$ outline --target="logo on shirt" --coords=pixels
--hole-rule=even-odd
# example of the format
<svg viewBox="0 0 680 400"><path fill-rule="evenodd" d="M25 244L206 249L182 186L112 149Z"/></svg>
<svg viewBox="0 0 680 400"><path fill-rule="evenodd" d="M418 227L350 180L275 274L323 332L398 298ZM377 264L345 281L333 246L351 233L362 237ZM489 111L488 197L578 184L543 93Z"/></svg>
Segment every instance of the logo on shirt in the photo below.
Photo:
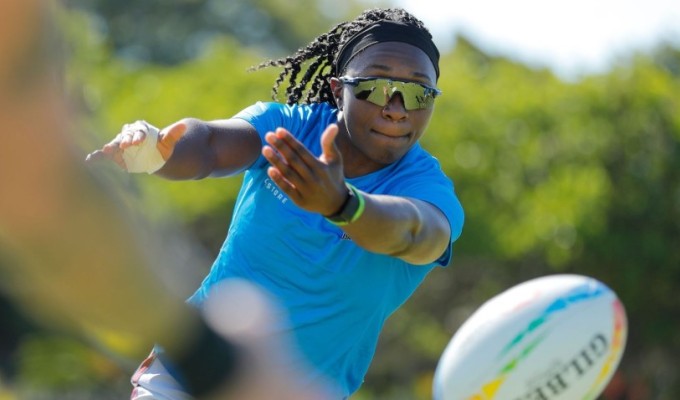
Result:
<svg viewBox="0 0 680 400"><path fill-rule="evenodd" d="M264 187L278 200L283 204L286 204L289 199L288 198L278 187L275 183L268 178L264 180Z"/></svg>
<svg viewBox="0 0 680 400"><path fill-rule="evenodd" d="M271 179L268 178L263 181L263 185L275 198L281 202L281 204L285 204L290 200L278 187ZM343 240L352 240L350 236L346 232L342 232L340 239Z"/></svg>

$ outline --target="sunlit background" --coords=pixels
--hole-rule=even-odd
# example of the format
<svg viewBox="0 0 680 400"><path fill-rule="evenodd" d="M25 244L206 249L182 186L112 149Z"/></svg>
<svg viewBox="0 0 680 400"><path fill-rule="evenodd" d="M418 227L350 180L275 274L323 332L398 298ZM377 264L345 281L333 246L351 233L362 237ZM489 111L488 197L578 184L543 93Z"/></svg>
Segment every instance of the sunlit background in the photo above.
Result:
<svg viewBox="0 0 680 400"><path fill-rule="evenodd" d="M364 386L352 399L431 400L432 374L442 351L459 326L483 301L524 280L553 273L578 273L598 278L617 292L626 307L631 327L625 356L602 400L680 399L680 121L680 2L673 0L467 1L208 0L66 0L56 19L63 32L64 83L79 114L77 141L84 154L113 138L122 124L142 118L160 127L186 116L208 119L229 117L257 100L268 100L277 70L246 72L251 65L293 52L336 23L353 18L368 6L402 5L428 24L442 52L440 88L443 92L423 143L441 162L466 210L466 224L450 267L435 270L407 304L389 320ZM0 295L0 399L121 399L129 395L130 367L140 360L119 361L26 315L14 304ZM113 174L148 217L155 221L170 221L196 237L207 252L215 255L225 237L240 178L172 183L148 176ZM192 266L186 277L196 287L210 265Z"/></svg>
<svg viewBox="0 0 680 400"><path fill-rule="evenodd" d="M586 0L563 1L520 0L509 2L494 0L454 0L450 1L430 0L399 0L395 3L410 10L430 27L440 48L447 50L455 45L455 34L460 34L470 38L485 51L505 56L530 65L548 67L562 78L571 80L586 74L604 72L617 62L629 56L632 51L649 51L662 42L678 44L680 40L680 3L672 0L629 0L625 1L611 0L590 1Z"/></svg>

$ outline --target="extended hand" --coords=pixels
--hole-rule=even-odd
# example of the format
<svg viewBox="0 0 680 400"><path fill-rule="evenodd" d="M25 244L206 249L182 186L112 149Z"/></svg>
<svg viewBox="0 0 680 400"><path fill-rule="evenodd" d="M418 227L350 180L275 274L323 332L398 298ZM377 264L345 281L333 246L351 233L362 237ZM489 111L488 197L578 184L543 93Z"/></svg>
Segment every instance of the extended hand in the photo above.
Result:
<svg viewBox="0 0 680 400"><path fill-rule="evenodd" d="M129 125L125 125L122 131L110 142L105 145L100 149L88 154L86 161L90 162L104 160L109 160L113 161L126 171L137 172L127 166L123 155L127 149L133 149L138 150L148 138L147 131L141 123L137 123ZM164 162L172 155L175 145L186 132L187 128L186 123L178 122L165 128L159 132L155 148Z"/></svg>
<svg viewBox="0 0 680 400"><path fill-rule="evenodd" d="M317 158L285 128L279 128L274 132L269 133L264 137L269 146L264 146L262 154L272 165L268 170L268 175L278 186L297 205L306 210L324 215L330 215L338 211L347 197L347 189L344 183L343 164L342 157L335 143L335 139L338 133L338 127L335 123L326 128L321 138L322 154Z"/></svg>

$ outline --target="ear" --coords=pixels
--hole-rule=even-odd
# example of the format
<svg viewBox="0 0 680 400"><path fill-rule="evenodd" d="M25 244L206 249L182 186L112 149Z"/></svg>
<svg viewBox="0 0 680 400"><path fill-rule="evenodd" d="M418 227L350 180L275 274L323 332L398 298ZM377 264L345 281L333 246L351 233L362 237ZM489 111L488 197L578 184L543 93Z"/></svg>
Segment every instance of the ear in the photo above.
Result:
<svg viewBox="0 0 680 400"><path fill-rule="evenodd" d="M343 83L337 78L333 77L329 79L330 88L337 106L340 111L343 107Z"/></svg>

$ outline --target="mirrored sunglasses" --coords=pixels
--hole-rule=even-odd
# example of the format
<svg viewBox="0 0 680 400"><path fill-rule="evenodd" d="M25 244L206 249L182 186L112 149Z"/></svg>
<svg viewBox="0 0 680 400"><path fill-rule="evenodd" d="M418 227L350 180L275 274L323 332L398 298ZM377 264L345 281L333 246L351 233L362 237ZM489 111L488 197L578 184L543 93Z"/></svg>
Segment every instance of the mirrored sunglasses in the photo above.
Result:
<svg viewBox="0 0 680 400"><path fill-rule="evenodd" d="M368 101L379 106L384 107L397 92L402 95L405 110L426 109L432 107L435 97L443 93L439 89L415 82L409 82L396 80L385 78L359 77L350 77L344 76L339 78L340 81L353 87L352 90L355 98Z"/></svg>

